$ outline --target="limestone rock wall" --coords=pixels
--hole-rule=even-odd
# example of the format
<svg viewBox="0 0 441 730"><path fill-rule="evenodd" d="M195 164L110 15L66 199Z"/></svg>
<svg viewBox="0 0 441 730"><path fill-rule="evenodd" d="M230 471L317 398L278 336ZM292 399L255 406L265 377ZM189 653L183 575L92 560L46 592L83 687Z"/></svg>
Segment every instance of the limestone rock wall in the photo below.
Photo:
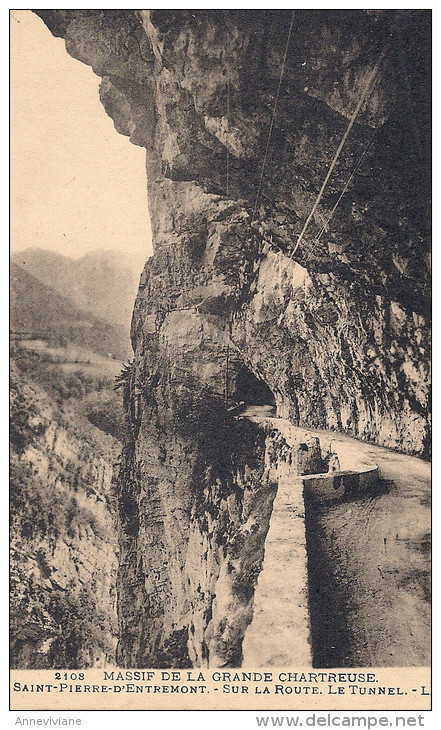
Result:
<svg viewBox="0 0 441 730"><path fill-rule="evenodd" d="M119 585L121 634L119 653L121 663L162 665L203 661L210 617L206 595L214 590L216 540L209 536L212 514L227 514L237 536L241 529L229 507L221 506L219 493L230 495L238 483L236 462L250 463L229 407L244 399L243 374L268 384L280 414L299 425L335 429L406 452L423 455L428 451L428 222L427 171L429 123L426 88L429 14L416 11L331 11L153 10L149 11L37 10L54 34L65 37L68 52L88 64L102 77L101 99L117 130L146 148L149 206L152 219L154 255L146 262L132 320L133 366L127 375L126 404L130 428L120 480L121 559ZM379 71L309 228L294 256L290 255L366 82L380 60ZM237 663L241 617L222 634L225 648L211 648L228 663ZM349 186L324 234L317 237L345 186ZM197 601L201 604L200 625L190 626ZM200 586L200 563L211 577Z"/></svg>

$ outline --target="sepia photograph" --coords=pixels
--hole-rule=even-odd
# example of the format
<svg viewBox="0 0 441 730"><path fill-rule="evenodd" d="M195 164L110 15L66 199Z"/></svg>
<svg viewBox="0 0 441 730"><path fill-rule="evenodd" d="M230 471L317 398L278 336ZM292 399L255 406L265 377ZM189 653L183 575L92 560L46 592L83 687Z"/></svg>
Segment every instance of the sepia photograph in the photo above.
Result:
<svg viewBox="0 0 441 730"><path fill-rule="evenodd" d="M105 709L222 709L297 708L430 709L431 646L431 435L430 424L431 250L431 10L123 10L10 10L11 97L10 402L10 653L12 709L89 709L99 700Z"/></svg>

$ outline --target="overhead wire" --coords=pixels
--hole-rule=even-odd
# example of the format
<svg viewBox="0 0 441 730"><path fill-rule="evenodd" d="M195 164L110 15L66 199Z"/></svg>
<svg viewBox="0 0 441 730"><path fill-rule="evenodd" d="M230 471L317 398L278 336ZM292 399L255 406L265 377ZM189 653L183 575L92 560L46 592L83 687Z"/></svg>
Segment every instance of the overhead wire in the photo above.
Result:
<svg viewBox="0 0 441 730"><path fill-rule="evenodd" d="M355 176L367 154L374 142L378 129L376 129L351 173L344 187L331 211L329 215L315 239L316 243L320 240L322 236L328 229L331 221L341 201L348 189L350 184Z"/></svg>
<svg viewBox="0 0 441 730"><path fill-rule="evenodd" d="M256 216L259 199L268 155L272 133L276 117L281 88L286 65L287 56L293 27L295 10L293 10L291 16L290 24L288 30L279 79L268 133L265 151L260 174L258 186L251 221L252 223Z"/></svg>
<svg viewBox="0 0 441 730"><path fill-rule="evenodd" d="M373 69L369 75L351 118L339 144L329 168L313 206L305 222L297 241L290 254L290 258L292 258L299 246L317 209L330 178L333 172L346 141L362 107L369 95L374 81L382 61L387 51L388 47L386 45L383 49Z"/></svg>

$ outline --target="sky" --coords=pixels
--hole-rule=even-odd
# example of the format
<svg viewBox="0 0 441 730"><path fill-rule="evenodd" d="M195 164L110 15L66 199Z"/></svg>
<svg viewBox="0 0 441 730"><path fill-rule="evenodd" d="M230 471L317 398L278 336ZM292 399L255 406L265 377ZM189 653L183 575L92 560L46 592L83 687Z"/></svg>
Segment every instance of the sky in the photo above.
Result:
<svg viewBox="0 0 441 730"><path fill-rule="evenodd" d="M145 150L131 144L128 138L117 133L99 100L99 77L87 66L67 54L63 39L53 37L41 19L28 10L12 10L11 18L11 252L33 247L44 248L77 258L93 250L119 250L131 252L134 257L145 259L151 252L151 239L146 187Z"/></svg>

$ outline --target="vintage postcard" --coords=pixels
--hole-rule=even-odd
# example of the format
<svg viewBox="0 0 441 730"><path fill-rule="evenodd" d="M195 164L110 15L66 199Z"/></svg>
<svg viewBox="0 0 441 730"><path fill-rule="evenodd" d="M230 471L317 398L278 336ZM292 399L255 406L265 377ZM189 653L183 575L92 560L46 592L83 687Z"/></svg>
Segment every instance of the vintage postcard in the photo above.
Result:
<svg viewBox="0 0 441 730"><path fill-rule="evenodd" d="M427 10L49 10L11 10L11 158L12 184L11 307L11 710L427 710L431 709L430 560L430 284L431 11Z"/></svg>

